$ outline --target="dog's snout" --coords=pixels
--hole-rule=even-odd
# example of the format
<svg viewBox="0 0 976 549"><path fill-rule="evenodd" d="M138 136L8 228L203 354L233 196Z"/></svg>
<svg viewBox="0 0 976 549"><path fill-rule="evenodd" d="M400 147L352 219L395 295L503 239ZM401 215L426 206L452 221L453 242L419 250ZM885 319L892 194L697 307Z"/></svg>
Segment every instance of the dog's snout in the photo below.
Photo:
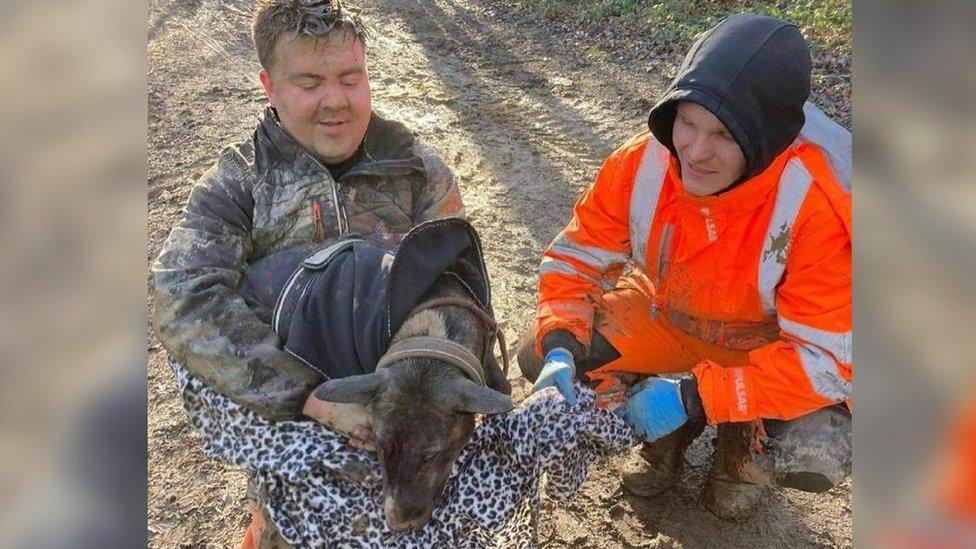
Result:
<svg viewBox="0 0 976 549"><path fill-rule="evenodd" d="M412 530L420 530L427 524L430 518L430 511L426 511L419 507L415 506L399 506L394 499L388 498L384 502L384 512L387 524L391 530L397 531Z"/></svg>

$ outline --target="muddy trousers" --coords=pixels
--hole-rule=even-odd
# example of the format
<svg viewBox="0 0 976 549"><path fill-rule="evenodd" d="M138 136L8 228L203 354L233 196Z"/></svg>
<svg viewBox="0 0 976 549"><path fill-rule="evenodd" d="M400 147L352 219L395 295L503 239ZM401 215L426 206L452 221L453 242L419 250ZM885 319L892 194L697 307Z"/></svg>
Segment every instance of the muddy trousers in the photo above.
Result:
<svg viewBox="0 0 976 549"><path fill-rule="evenodd" d="M837 484L851 471L851 416L846 407L839 405L821 409L789 421L767 420L719 425L714 465L710 478L716 486L724 482L788 487L815 492L824 491ZM706 359L728 366L748 364L748 352L707 343L672 326L662 317L651 314L652 302L648 286L641 277L622 277L613 290L604 295L602 307L595 313L589 353L576 364L579 378L585 380L587 374L611 371L638 373L642 375L689 372L695 365ZM640 453L662 479L676 476L682 464L684 451L703 431L704 423L689 423L667 436L645 446ZM524 377L531 382L538 378L543 362L534 350L535 334L531 328L520 340L517 353L519 367Z"/></svg>
<svg viewBox="0 0 976 549"><path fill-rule="evenodd" d="M713 469L710 476L718 481L787 487L812 492L822 492L839 484L851 472L852 438L852 416L842 404L821 409L789 421L770 419L753 422L720 424L718 428ZM680 469L685 450L704 431L705 423L690 422L665 437L643 445L641 455L648 464L667 475L674 474ZM535 335L531 330L519 342L518 363L524 377L532 383L538 376L543 363L532 349ZM601 351L607 344L599 333L594 332L593 351L580 367L582 372L599 368L602 355L611 357L617 353Z"/></svg>

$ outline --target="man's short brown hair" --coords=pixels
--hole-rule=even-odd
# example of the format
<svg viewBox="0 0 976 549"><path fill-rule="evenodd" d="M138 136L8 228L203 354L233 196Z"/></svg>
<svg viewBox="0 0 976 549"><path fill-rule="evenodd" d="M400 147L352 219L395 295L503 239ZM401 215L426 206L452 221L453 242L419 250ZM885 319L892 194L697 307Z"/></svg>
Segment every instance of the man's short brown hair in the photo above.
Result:
<svg viewBox="0 0 976 549"><path fill-rule="evenodd" d="M296 37L306 37L314 40L332 33L344 33L365 43L368 32L361 18L340 0L257 0L252 21L252 37L260 63L265 70L269 70L273 64L275 47L279 38L289 31Z"/></svg>

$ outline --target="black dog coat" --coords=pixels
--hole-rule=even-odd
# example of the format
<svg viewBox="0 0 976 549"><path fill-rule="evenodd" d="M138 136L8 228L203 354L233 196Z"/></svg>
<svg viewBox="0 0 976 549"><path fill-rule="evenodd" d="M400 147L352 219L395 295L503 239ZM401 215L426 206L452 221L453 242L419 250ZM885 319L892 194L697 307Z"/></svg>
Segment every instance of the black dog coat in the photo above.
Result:
<svg viewBox="0 0 976 549"><path fill-rule="evenodd" d="M449 273L461 281L477 304L492 315L490 286L478 234L467 221L456 217L424 222L411 230L394 251L360 239L344 239L325 246L308 255L308 248L287 251L264 258L248 269L246 282L241 292L247 301L260 310L266 306L273 289L278 291L270 320L286 351L297 357L326 379L371 373L389 346L390 340L422 297L444 273ZM486 353L483 363L489 387L501 390L508 385L490 353Z"/></svg>

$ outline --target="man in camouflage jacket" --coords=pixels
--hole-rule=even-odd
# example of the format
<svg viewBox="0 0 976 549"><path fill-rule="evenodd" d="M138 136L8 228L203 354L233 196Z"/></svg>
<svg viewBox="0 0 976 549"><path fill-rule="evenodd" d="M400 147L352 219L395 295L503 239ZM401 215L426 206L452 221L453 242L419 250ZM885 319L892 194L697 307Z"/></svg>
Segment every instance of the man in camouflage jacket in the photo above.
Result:
<svg viewBox="0 0 976 549"><path fill-rule="evenodd" d="M339 5L326 1L258 0L252 31L262 66L261 79L271 103L250 140L227 148L193 187L183 220L173 229L153 268L156 333L171 357L212 388L272 420L296 418L318 380L317 375L281 348L277 334L250 309L239 293L247 266L268 254L299 246L309 246L351 234L394 246L409 229L422 221L449 216L463 216L463 204L452 173L436 155L420 145L404 125L382 118L371 110L365 63L365 34L360 20Z"/></svg>

